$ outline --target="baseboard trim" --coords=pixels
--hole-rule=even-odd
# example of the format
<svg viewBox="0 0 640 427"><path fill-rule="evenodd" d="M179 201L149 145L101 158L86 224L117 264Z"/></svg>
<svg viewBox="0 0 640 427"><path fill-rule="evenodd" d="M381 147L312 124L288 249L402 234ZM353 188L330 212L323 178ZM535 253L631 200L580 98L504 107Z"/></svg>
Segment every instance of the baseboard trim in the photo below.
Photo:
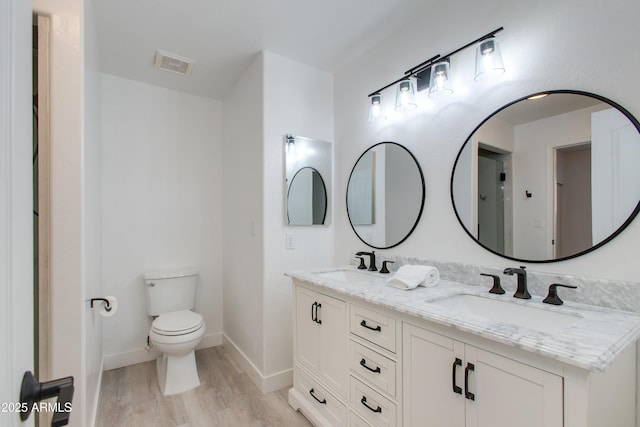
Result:
<svg viewBox="0 0 640 427"><path fill-rule="evenodd" d="M147 350L143 347L125 352L108 355L105 355L103 359L103 370L106 371L149 361L156 359L161 354L153 348ZM196 350L206 348L222 345L223 339L223 334L219 331L218 333L206 334L200 343L196 348Z"/></svg>
<svg viewBox="0 0 640 427"><path fill-rule="evenodd" d="M235 343L225 334L223 334L223 344L230 354L239 365L243 371L247 374L258 388L263 394L271 392L293 384L293 369L288 369L266 376L264 375Z"/></svg>

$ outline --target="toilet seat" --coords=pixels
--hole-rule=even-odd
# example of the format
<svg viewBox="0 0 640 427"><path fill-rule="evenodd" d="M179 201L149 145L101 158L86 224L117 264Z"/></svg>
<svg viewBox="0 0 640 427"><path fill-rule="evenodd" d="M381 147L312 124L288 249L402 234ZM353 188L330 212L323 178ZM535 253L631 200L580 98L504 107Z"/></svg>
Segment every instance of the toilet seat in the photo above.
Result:
<svg viewBox="0 0 640 427"><path fill-rule="evenodd" d="M201 329L204 325L202 315L188 310L181 310L162 314L155 319L152 324L151 330L159 335L168 336L176 336L189 334Z"/></svg>

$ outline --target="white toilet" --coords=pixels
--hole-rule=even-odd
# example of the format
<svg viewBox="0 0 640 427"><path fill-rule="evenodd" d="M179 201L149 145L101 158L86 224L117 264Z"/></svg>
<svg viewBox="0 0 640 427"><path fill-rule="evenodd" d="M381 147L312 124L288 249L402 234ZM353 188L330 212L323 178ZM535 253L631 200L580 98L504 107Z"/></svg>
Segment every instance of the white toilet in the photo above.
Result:
<svg viewBox="0 0 640 427"><path fill-rule="evenodd" d="M200 385L196 367L194 351L196 346L200 343L205 331L205 325L201 315L192 311L195 305L196 287L198 279L198 271L193 269L187 270L161 271L147 272L144 277L147 300L147 313L154 318L149 335L150 340L153 346L163 353L157 360L158 381L164 395L171 395L181 393Z"/></svg>

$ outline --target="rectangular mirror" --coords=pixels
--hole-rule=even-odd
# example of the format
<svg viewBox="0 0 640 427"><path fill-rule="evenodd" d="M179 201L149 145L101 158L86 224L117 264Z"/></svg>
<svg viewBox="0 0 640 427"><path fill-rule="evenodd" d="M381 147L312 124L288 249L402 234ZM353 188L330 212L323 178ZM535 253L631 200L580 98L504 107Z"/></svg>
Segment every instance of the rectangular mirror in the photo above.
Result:
<svg viewBox="0 0 640 427"><path fill-rule="evenodd" d="M285 195L284 219L286 225L325 225L330 223L331 178L332 174L332 148L330 142L318 140L287 134L284 138L285 162Z"/></svg>

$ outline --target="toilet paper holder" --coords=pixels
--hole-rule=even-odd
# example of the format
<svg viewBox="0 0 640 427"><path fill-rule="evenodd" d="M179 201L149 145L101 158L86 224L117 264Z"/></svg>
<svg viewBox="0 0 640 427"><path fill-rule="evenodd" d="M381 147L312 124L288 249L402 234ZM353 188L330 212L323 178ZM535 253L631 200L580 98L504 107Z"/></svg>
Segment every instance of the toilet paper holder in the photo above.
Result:
<svg viewBox="0 0 640 427"><path fill-rule="evenodd" d="M90 308L94 308L94 301L103 301L105 304L105 309L107 312L111 311L112 308L109 301L105 298L93 298L91 299L90 300Z"/></svg>

